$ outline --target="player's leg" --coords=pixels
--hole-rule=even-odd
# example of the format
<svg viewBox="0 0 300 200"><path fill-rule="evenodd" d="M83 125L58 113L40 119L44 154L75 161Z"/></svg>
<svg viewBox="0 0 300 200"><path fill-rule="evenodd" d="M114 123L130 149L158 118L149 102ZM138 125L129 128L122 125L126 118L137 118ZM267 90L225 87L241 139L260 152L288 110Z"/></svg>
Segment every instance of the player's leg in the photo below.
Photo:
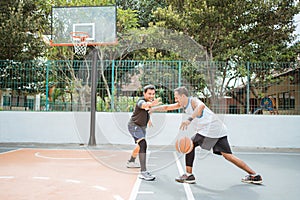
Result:
<svg viewBox="0 0 300 200"><path fill-rule="evenodd" d="M145 139L146 138L142 138L137 141L137 142L139 146L139 157L141 169L141 173L139 177L142 179L149 181L151 181L155 179L156 177L149 172L147 171L146 164L147 147L147 143Z"/></svg>
<svg viewBox="0 0 300 200"><path fill-rule="evenodd" d="M147 171L146 166L146 157L147 147L147 143L145 139L143 138L142 138L137 141L139 148L139 158L141 167L141 171Z"/></svg>
<svg viewBox="0 0 300 200"><path fill-rule="evenodd" d="M193 164L195 157L195 148L201 144L202 144L204 137L197 133L191 138L193 142L194 146L193 145L193 150L189 153L185 155L186 171L186 173L182 175L181 176L176 178L175 181L182 183L189 183L191 184L196 182L195 178L193 174Z"/></svg>
<svg viewBox="0 0 300 200"><path fill-rule="evenodd" d="M260 183L262 182L262 179L260 175L256 174L256 172L252 169L243 161L234 155L233 155L229 144L227 138L227 136L220 138L219 139L213 148L213 151L215 154L222 155L224 158L243 170L249 174L244 178L242 180L243 182ZM248 179L250 180L245 180Z"/></svg>
<svg viewBox="0 0 300 200"><path fill-rule="evenodd" d="M224 158L232 163L238 167L245 171L249 174L252 174L253 175L257 173L252 169L243 161L234 155L233 154L221 152L221 153Z"/></svg>
<svg viewBox="0 0 300 200"><path fill-rule="evenodd" d="M131 123L128 124L128 129L130 133L133 137L135 141L135 142L138 146L139 152L138 152L141 170L140 178L149 181L151 181L155 179L155 176L149 173L146 168L146 159L147 147L147 143L145 139L146 133L146 129Z"/></svg>
<svg viewBox="0 0 300 200"><path fill-rule="evenodd" d="M139 148L140 148L137 142L138 139L145 136L144 132L141 129L141 128L133 123L128 123L128 130L129 132L132 136L134 140L137 145L136 146L133 151L129 160L127 161L126 166L129 168L138 168L140 167L139 163L136 163L135 160L139 152Z"/></svg>
<svg viewBox="0 0 300 200"><path fill-rule="evenodd" d="M249 183L261 184L262 183L262 179L261 175L258 174L252 169L243 161L237 157L232 154L228 153L225 153L221 152L222 156L227 160L234 164L235 165L248 173L243 179L242 177L242 182Z"/></svg>
<svg viewBox="0 0 300 200"><path fill-rule="evenodd" d="M126 165L128 168L140 168L140 164L136 162L135 161L139 153L140 149L139 145L136 145L136 146L132 152L131 156Z"/></svg>

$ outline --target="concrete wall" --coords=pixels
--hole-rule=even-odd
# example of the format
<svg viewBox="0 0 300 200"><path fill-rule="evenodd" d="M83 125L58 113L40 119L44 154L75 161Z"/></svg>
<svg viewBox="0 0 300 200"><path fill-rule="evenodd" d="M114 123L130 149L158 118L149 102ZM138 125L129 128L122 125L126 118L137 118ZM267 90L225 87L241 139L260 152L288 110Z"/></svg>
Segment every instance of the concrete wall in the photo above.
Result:
<svg viewBox="0 0 300 200"><path fill-rule="evenodd" d="M70 143L87 144L89 140L90 113L84 112L18 112L0 111L0 143L65 143ZM232 146L242 147L277 148L300 148L300 116L274 115L226 115L220 116L227 125L229 132L229 141ZM127 130L127 123L131 113L104 113L98 112L96 116L96 140L97 144L133 144L133 140ZM147 136L149 145L173 145L179 134L185 134L190 136L194 133L190 130L181 133L178 129L183 116L182 114L160 113L154 113L152 117L154 127L148 128Z"/></svg>

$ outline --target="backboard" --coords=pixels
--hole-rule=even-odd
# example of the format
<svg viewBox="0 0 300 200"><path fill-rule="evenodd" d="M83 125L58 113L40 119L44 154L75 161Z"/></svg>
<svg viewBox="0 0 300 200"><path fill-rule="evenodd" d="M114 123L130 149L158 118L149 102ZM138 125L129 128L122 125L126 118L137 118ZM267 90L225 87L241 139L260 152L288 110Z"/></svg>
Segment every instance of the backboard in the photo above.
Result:
<svg viewBox="0 0 300 200"><path fill-rule="evenodd" d="M72 39L73 34L77 32L84 32L88 34L88 36L86 39L88 46L93 46L112 45L117 43L116 26L116 6L82 6L78 7L52 7L51 30L51 35L50 46L73 46Z"/></svg>

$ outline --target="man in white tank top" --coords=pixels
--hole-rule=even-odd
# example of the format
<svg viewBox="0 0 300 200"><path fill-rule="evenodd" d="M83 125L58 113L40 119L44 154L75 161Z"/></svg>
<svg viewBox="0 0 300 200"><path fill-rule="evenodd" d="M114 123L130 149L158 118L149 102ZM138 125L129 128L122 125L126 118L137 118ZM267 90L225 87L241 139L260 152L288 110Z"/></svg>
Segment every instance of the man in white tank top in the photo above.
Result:
<svg viewBox="0 0 300 200"><path fill-rule="evenodd" d="M193 164L195 156L195 148L199 146L204 149L208 150L213 149L213 153L218 155L222 155L224 158L243 170L249 174L242 178L242 182L260 184L262 183L262 177L258 174L252 169L243 161L232 154L230 146L227 139L227 129L223 121L219 119L217 115L210 110L202 101L197 98L193 97L189 97L188 90L184 87L179 87L174 90L174 97L176 103L167 105L163 105L151 108L151 112L158 111L164 111L175 110L183 108L185 112L189 117L181 123L180 128L182 130L186 130L189 126L193 126L195 133L195 135L191 138L193 142L194 146L193 150L189 153L185 155L186 167L186 173L179 177L175 179L177 182L184 183L196 183L195 178L193 174Z"/></svg>

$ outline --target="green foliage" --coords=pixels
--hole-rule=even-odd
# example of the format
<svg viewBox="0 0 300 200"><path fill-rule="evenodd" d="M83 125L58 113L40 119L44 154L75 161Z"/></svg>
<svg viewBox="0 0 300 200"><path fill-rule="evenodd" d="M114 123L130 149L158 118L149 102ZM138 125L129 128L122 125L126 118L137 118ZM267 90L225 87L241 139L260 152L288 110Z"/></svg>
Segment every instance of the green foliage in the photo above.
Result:
<svg viewBox="0 0 300 200"><path fill-rule="evenodd" d="M156 9L161 7L165 7L165 0L118 0L117 3L118 7L124 10L133 10L137 13L138 17L138 23L140 27L148 27L150 22L151 23L152 23L154 18L153 14L152 14Z"/></svg>
<svg viewBox="0 0 300 200"><path fill-rule="evenodd" d="M11 1L6 4L1 4L0 7L3 12L1 12L0 17L1 24L0 29L0 33L1 37L0 42L0 59L5 60L16 60L20 61L27 60L32 60L37 58L43 56L46 49L44 42L42 40L42 33L45 28L47 24L45 11L42 9L43 5L33 0L25 0L23 1Z"/></svg>
<svg viewBox="0 0 300 200"><path fill-rule="evenodd" d="M117 30L120 34L128 32L130 29L134 29L138 27L138 18L137 11L132 10L128 9L126 10L118 9L117 12L118 12L117 19Z"/></svg>
<svg viewBox="0 0 300 200"><path fill-rule="evenodd" d="M275 61L282 60L281 52L285 51L293 40L293 32L295 29L293 22L293 18L295 14L299 13L299 8L295 5L293 0L284 0L268 1L254 0L250 1L242 0L204 0L200 1L190 0L184 1L168 0L169 7L157 9L155 13L157 24L164 27L181 31L188 35L193 37L197 42L205 47L209 53L211 59L225 61L229 59L237 61ZM293 53L290 57L294 57Z"/></svg>
<svg viewBox="0 0 300 200"><path fill-rule="evenodd" d="M46 66L41 63L37 61L18 62L10 61L1 61L0 74L1 74L0 81L0 89L6 89L4 90L10 89L14 93L21 93L19 92L28 93L36 93L40 92L44 87L45 74Z"/></svg>

